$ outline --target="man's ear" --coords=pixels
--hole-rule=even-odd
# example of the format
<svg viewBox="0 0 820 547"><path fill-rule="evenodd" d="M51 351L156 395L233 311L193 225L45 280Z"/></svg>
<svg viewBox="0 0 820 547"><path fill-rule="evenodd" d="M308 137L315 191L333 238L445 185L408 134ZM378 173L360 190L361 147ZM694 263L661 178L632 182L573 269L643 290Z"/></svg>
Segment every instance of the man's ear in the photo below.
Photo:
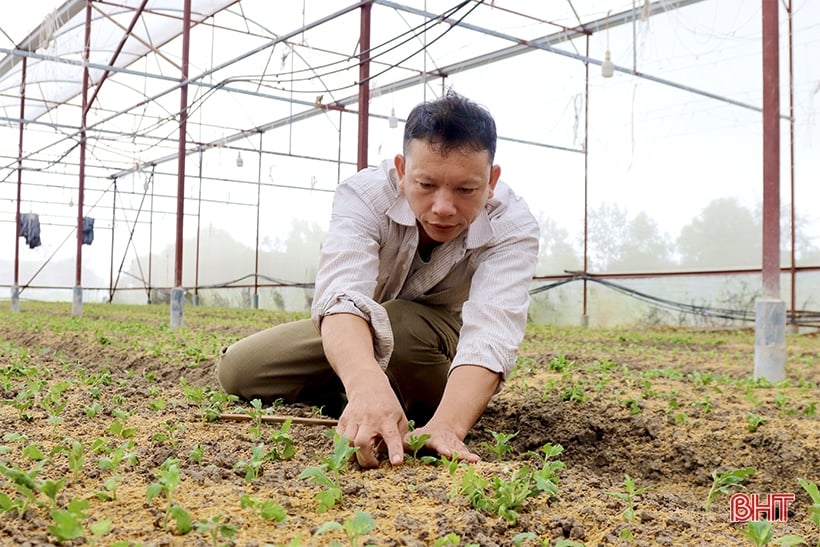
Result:
<svg viewBox="0 0 820 547"><path fill-rule="evenodd" d="M399 181L399 188L403 188L403 183L405 172L405 157L401 154L397 154L394 159L394 165L396 169L398 175Z"/></svg>
<svg viewBox="0 0 820 547"><path fill-rule="evenodd" d="M405 157L401 154L397 154L394 159L394 165L397 171L400 178L404 178L405 164Z"/></svg>
<svg viewBox="0 0 820 547"><path fill-rule="evenodd" d="M489 186L490 190L489 192L488 199L492 199L494 194L494 190L499 179L500 179L501 169L499 165L493 165L491 169L491 173L489 182Z"/></svg>

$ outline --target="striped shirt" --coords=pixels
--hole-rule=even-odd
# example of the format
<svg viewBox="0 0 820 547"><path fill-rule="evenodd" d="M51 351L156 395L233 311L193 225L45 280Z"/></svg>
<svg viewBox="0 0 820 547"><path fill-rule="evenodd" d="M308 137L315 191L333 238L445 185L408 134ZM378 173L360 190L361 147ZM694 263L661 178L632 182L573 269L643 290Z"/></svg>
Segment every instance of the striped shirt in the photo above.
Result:
<svg viewBox="0 0 820 547"><path fill-rule="evenodd" d="M322 249L311 316L318 329L323 316L341 313L355 314L368 321L374 334L375 355L382 367L386 367L393 349L393 337L387 313L380 304L392 299L405 299L448 308L462 320L457 350L451 368L463 365L479 365L507 377L514 365L517 351L523 338L529 301L529 289L538 255L539 226L525 202L500 180L495 187L493 198L463 234L436 247L428 263L416 260L419 235L414 213L398 186L398 176L391 160L386 160L377 168L365 169L340 184L335 193L329 229Z"/></svg>

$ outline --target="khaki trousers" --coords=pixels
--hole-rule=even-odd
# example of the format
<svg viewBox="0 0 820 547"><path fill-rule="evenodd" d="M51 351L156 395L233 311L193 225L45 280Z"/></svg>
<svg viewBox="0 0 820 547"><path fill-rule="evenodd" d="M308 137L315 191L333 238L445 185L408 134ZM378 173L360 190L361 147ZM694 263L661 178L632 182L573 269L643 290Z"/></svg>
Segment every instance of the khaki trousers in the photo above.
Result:
<svg viewBox="0 0 820 547"><path fill-rule="evenodd" d="M325 356L320 335L310 319L275 326L252 335L224 348L216 370L219 383L226 392L248 400L259 399L266 403L279 399L287 403L300 402L322 407L324 413L331 416L340 415L345 403L344 388ZM421 426L432 416L442 396L450 366L455 354L461 325L460 320L444 308L428 306L407 300L394 300L383 304L389 316L394 335L394 350L386 370L390 382L408 417Z"/></svg>

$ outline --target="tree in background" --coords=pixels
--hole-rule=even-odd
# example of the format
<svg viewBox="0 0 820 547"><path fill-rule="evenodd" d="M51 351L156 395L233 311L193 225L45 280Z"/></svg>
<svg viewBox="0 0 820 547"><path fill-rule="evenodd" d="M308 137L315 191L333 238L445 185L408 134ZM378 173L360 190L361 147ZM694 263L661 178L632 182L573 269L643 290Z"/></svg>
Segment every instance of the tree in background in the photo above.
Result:
<svg viewBox="0 0 820 547"><path fill-rule="evenodd" d="M538 263L536 269L536 276L557 275L562 275L567 271L578 271L582 269L583 262L579 252L573 247L567 230L559 226L553 219L546 217L542 213L537 216L541 231L540 235Z"/></svg>
<svg viewBox="0 0 820 547"><path fill-rule="evenodd" d="M661 233L656 222L644 212L640 212L634 218L629 219L626 211L613 204L603 203L588 215L588 238L589 270L598 273L612 273L657 271L668 270L673 266L671 240L667 235Z"/></svg>
<svg viewBox="0 0 820 547"><path fill-rule="evenodd" d="M735 198L720 198L712 201L690 223L683 227L677 241L681 264L684 269L732 269L759 268L762 260L762 227L751 211L741 206Z"/></svg>

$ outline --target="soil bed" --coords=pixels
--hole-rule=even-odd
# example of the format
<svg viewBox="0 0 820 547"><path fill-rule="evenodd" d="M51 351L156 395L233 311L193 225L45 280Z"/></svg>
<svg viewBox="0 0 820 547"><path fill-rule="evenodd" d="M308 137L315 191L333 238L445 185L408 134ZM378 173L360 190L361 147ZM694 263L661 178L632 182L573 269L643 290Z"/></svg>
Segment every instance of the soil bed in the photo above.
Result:
<svg viewBox="0 0 820 547"><path fill-rule="evenodd" d="M85 305L83 318L70 317L70 305L23 302L20 314L0 310L0 471L0 544L53 545L81 545L296 545L365 544L394 546L459 545L753 545L744 534L746 524L730 523L729 495L738 491L751 494L794 493L785 522L772 523L774 539L795 533L816 546L820 529L811 519L811 498L797 481L820 482L820 423L815 406L820 399L820 340L813 334L789 335L787 381L774 385L753 381L754 335L750 330L616 329L530 327L514 373L470 434L468 442L484 459L473 467L426 463L409 455L403 465L364 471L352 464L343 466L339 479L341 499L322 512L317 497L324 489L302 473L327 461L335 449L327 426L292 424L288 431L278 424L213 420L220 412L258 413L248 402L227 401L217 389L213 370L220 347L262 328L295 317L267 311L186 307L183 328L169 329L167 306ZM545 465L543 447L559 445L556 494L533 487L512 514L475 501L492 497L499 484ZM756 470L738 486L716 495L705 509L714 475L746 467ZM319 408L279 405L262 412L285 416L322 417ZM467 495L467 474L484 480L483 497ZM510 435L509 450L499 458L492 432ZM361 536L350 542L342 528L365 522ZM183 534L176 528L181 514L191 517L191 530ZM295 453L272 457L271 451L286 445L291 440ZM637 490L630 513L626 499L630 480ZM73 510L75 527L59 524ZM180 480L168 493L174 467ZM275 506L281 521L262 511ZM258 445L264 445L265 458L254 457Z"/></svg>

